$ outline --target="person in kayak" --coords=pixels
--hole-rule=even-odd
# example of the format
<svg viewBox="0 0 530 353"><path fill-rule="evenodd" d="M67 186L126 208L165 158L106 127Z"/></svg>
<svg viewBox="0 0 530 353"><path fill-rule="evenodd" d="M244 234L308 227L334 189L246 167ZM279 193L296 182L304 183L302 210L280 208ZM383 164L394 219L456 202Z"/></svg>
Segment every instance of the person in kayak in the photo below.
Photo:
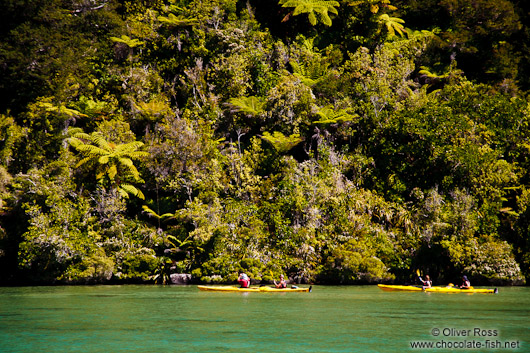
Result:
<svg viewBox="0 0 530 353"><path fill-rule="evenodd" d="M280 275L280 281L277 283L274 279L274 283L276 287L277 288L287 288L287 282L285 280L283 275Z"/></svg>
<svg viewBox="0 0 530 353"><path fill-rule="evenodd" d="M250 286L250 278L244 273L240 273L238 280L239 284L240 284L241 288L249 288Z"/></svg>
<svg viewBox="0 0 530 353"><path fill-rule="evenodd" d="M465 274L462 278L463 282L461 286L458 288L463 289L470 289L471 287L470 281L468 279L466 275Z"/></svg>
<svg viewBox="0 0 530 353"><path fill-rule="evenodd" d="M426 275L424 281L420 276L419 279L423 284L422 289L424 290L432 287L432 281L430 279L429 275Z"/></svg>

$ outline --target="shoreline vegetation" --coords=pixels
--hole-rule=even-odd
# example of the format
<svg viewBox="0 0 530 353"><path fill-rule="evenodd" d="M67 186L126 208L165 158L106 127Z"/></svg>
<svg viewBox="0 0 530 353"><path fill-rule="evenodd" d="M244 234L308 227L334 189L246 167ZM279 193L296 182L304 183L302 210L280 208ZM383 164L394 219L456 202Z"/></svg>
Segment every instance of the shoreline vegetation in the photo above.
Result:
<svg viewBox="0 0 530 353"><path fill-rule="evenodd" d="M0 5L0 269L0 285L170 283L172 274L187 274L194 284L234 284L240 271L246 273L258 283L271 283L283 273L292 283L337 284L417 283L416 273L430 276L435 284L454 283L465 274L474 285L525 285L530 272L530 2L511 0L442 1L368 0L317 1L313 0L75 0L4 0Z"/></svg>

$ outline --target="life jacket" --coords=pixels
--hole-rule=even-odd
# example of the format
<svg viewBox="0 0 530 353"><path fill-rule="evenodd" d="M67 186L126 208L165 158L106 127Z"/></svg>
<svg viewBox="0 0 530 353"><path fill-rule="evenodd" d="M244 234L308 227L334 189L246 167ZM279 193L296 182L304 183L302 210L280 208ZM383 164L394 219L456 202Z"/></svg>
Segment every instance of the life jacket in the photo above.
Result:
<svg viewBox="0 0 530 353"><path fill-rule="evenodd" d="M248 288L250 285L250 278L246 275L242 275L238 280L238 281L242 288Z"/></svg>

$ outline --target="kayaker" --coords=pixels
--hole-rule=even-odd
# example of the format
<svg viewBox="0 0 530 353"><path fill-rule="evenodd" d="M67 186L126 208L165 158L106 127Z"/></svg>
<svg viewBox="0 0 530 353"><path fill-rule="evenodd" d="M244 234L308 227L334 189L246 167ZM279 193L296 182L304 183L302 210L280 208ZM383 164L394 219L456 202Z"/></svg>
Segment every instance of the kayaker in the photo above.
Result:
<svg viewBox="0 0 530 353"><path fill-rule="evenodd" d="M458 288L463 289L470 289L471 287L470 281L468 279L466 275L465 274L462 278L463 282L461 286Z"/></svg>
<svg viewBox="0 0 530 353"><path fill-rule="evenodd" d="M239 284L240 284L241 288L249 288L250 286L250 278L244 273L240 273L238 280Z"/></svg>
<svg viewBox="0 0 530 353"><path fill-rule="evenodd" d="M285 280L283 275L280 275L280 281L277 283L274 279L274 283L276 287L277 288L287 288L287 282Z"/></svg>
<svg viewBox="0 0 530 353"><path fill-rule="evenodd" d="M426 275L424 281L420 276L419 278L420 280L423 284L422 289L423 287L423 290L427 289L432 287L432 281L430 279L429 275Z"/></svg>

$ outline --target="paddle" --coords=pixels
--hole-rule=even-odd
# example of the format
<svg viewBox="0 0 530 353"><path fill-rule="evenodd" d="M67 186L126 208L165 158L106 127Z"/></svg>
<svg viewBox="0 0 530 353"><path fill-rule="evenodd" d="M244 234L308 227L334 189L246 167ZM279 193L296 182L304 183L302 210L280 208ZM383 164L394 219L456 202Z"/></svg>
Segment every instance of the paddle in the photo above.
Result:
<svg viewBox="0 0 530 353"><path fill-rule="evenodd" d="M276 283L275 278L273 274L272 270L269 270L271 276L273 280L273 282L276 288Z"/></svg>
<svg viewBox="0 0 530 353"><path fill-rule="evenodd" d="M420 271L418 268L416 271L417 277L418 275L419 280L423 282Z"/></svg>

